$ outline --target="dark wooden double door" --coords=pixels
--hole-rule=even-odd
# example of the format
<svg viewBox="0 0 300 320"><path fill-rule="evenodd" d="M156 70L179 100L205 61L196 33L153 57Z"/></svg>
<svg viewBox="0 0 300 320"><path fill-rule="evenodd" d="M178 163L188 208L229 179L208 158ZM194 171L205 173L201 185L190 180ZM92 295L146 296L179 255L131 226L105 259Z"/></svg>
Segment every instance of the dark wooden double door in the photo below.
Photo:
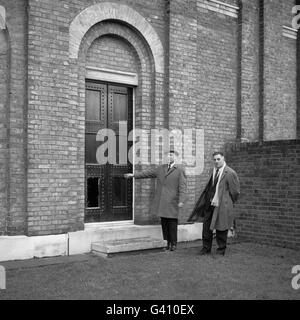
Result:
<svg viewBox="0 0 300 320"><path fill-rule="evenodd" d="M133 89L130 87L110 84L94 81L86 80L85 96L86 100L85 131L85 222L102 222L132 220L132 179L124 179L124 173L132 172L132 166L128 161L127 153L133 142L129 143L127 138L128 132L132 130L133 120ZM107 137L103 139L105 141L96 141L97 133L103 129L108 129L113 136ZM124 129L120 131L120 121ZM107 150L111 148L116 150ZM101 149L102 152L96 152ZM115 155L112 157L108 155Z"/></svg>

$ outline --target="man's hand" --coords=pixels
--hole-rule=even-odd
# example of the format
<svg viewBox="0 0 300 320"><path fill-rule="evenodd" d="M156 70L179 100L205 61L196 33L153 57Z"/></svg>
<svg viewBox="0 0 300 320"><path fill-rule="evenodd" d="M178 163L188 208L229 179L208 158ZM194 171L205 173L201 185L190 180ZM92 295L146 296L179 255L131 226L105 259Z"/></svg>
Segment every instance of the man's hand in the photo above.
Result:
<svg viewBox="0 0 300 320"><path fill-rule="evenodd" d="M181 201L178 205L179 208L182 208L184 205Z"/></svg>
<svg viewBox="0 0 300 320"><path fill-rule="evenodd" d="M129 178L133 178L134 176L134 174L130 173L126 173L128 174L124 174L124 178L128 179Z"/></svg>

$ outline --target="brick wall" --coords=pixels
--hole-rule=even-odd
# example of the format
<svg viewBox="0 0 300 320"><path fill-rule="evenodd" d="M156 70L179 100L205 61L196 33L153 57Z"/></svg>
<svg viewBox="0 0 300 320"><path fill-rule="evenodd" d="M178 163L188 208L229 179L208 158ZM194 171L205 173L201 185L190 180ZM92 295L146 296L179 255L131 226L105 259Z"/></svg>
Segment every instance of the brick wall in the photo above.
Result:
<svg viewBox="0 0 300 320"><path fill-rule="evenodd" d="M27 24L26 1L8 0L1 0L0 3L6 10L6 28L8 45L10 49L9 56L3 57L1 63L2 67L5 60L9 59L9 71L1 74L1 81L7 79L6 84L0 89L1 100L5 99L6 103L1 112L1 117L5 117L5 127L8 131L8 136L1 141L7 146L6 151L2 149L0 158L6 157L7 161L5 169L6 171L6 186L2 187L0 191L2 201L5 199L7 206L1 213L0 221L5 213L5 230L3 230L3 223L0 227L0 233L4 232L9 235L22 234L26 233L27 227L27 222L26 217L27 213L26 202L26 148L27 138L26 134L27 112L27 53L27 36L26 32L27 28ZM9 98L5 91L9 87ZM2 140L4 131L1 132Z"/></svg>
<svg viewBox="0 0 300 320"><path fill-rule="evenodd" d="M7 173L8 163L8 140L7 121L8 111L7 107L9 87L8 88L9 78L9 48L8 35L6 30L0 30L0 75L1 73L0 82L0 234L4 233L6 229L7 209L7 191L8 177Z"/></svg>
<svg viewBox="0 0 300 320"><path fill-rule="evenodd" d="M198 71L197 58L197 1L189 1L185 2L179 1L171 1L170 5L169 30L169 102L169 130L177 129L182 130L187 129L196 128L197 83L197 75ZM191 209L194 199L195 176L188 176L188 187L189 201L186 205L184 210L182 210L180 219L184 222Z"/></svg>
<svg viewBox="0 0 300 320"><path fill-rule="evenodd" d="M277 141L258 143L246 143L228 146L226 154L227 162L238 174L241 186L241 196L235 208L237 216L237 228L238 236L244 239L275 245L298 248L300 244L300 166L299 158L300 152L300 140L287 140L285 141Z"/></svg>
<svg viewBox="0 0 300 320"><path fill-rule="evenodd" d="M259 90L263 90L259 86L259 31L258 27L259 19L259 0L252 1L242 0L242 90L241 94L242 100L242 133L241 137L249 141L257 141L259 138L259 124L261 116L262 130L263 140L291 139L296 138L296 41L283 36L283 26L291 27L292 16L291 11L294 4L294 0L284 1L264 1L264 10L263 32L262 36L264 44L263 54L264 62L263 68L264 94L261 107L259 104Z"/></svg>
<svg viewBox="0 0 300 320"><path fill-rule="evenodd" d="M242 1L242 25L241 62L241 129L241 138L251 141L257 141L259 137L259 95L258 97L259 89L259 72L258 65L259 57L258 53L259 43L259 34L258 25L259 21L258 16L258 1Z"/></svg>
<svg viewBox="0 0 300 320"><path fill-rule="evenodd" d="M69 25L75 16L95 1L76 2L71 7L69 1L62 1L50 2L41 0L39 1L30 1L29 26L29 81L30 85L28 110L29 114L28 132L29 136L28 151L30 155L28 173L28 231L30 235L56 233L62 233L83 228L84 198L84 92L85 54L88 48L88 38L102 28L107 31L114 33L132 43L142 57L140 62L143 69L143 74L141 78L143 85L137 95L140 107L137 111L137 125L146 128L153 127L153 116L150 112L162 104L161 98L157 98L159 103L155 102L151 93L152 81L146 73L153 70L149 60L148 48L139 44L140 36L126 26L112 30L113 26L104 23L93 26L82 40L80 59L73 65L69 59ZM130 2L131 7L140 12L149 20L163 38L162 25L163 13L160 9L162 2L149 3ZM99 58L104 58L103 62L96 62L107 68L119 66L125 61L104 61L108 54L103 51ZM149 210L146 201L141 201L137 207L147 216ZM149 202L149 188L146 181L142 186L143 192L142 196ZM160 89L160 94L155 96L160 97L164 93ZM157 118L160 113L155 111ZM120 3L129 4L125 1Z"/></svg>
<svg viewBox="0 0 300 320"><path fill-rule="evenodd" d="M264 140L293 139L296 137L296 61L296 40L282 36L283 26L291 27L292 17L291 11L294 4L294 0L283 1L278 1L266 0L264 6L265 19L264 24L265 57L264 78L264 94Z"/></svg>
<svg viewBox="0 0 300 320"><path fill-rule="evenodd" d="M220 13L209 11L198 6L197 33L197 91L196 114L196 127L204 129L204 142L205 146L204 150L205 158L204 172L201 176L197 178L195 190L197 199L207 180L212 164L212 153L216 150L222 149L225 143L235 141L236 135L236 111L237 77L237 19L233 17L224 15Z"/></svg>
<svg viewBox="0 0 300 320"><path fill-rule="evenodd" d="M96 0L77 1L61 0L0 0L0 4L6 8L11 52L10 59L9 85L11 92L9 102L4 106L5 82L2 77L0 108L7 110L9 135L5 137L3 117L0 121L1 142L9 144L7 170L0 170L1 178L8 180L0 189L0 201L9 205L0 212L0 233L4 232L4 220L7 227L6 233L37 235L61 233L83 229L84 195L84 88L85 58L88 53L88 62L101 67L130 71L135 65L140 81L136 94L136 127L145 129L156 128L184 129L189 128L204 129L204 171L200 176L188 176L189 203L182 215L181 223L185 221L206 181L211 165L211 153L217 149L223 149L226 143L236 141L237 128L241 129L241 137L253 141L258 139L260 119L264 120L265 140L294 138L296 134L296 95L295 40L282 37L282 25L290 26L290 20L292 1L265 0L265 80L264 115L259 115L258 76L258 1L242 1L242 39L238 39L238 18L205 8L205 0L174 1L154 0L115 0L116 4L125 4L143 16L156 32L164 48L165 73L154 72L153 63L154 59L141 34L131 27L118 21L105 21L91 27L83 38L76 63L69 56L69 25L77 15L89 6L108 1ZM155 219L147 215L154 189L154 181L137 182L136 211L141 212L140 223L148 223ZM94 43L90 51L88 49L94 36L100 36L103 30L127 41L135 51L134 56L127 49L128 66L115 55L108 55L109 51L114 52L121 46L107 37ZM238 60L241 59L241 110L237 102L239 74ZM3 143L0 161L5 165L5 147ZM1 55L0 69L4 68L7 55ZM241 2L237 0L224 0L228 4L234 6ZM97 51L99 59L94 59Z"/></svg>
<svg viewBox="0 0 300 320"><path fill-rule="evenodd" d="M29 89L28 102L28 224L28 235L39 235L61 233L80 228L80 222L78 218L79 212L72 211L75 205L79 206L80 197L73 188L80 180L80 171L76 177L75 172L77 168L77 152L76 137L77 131L74 125L76 121L73 116L75 106L69 105L69 94L68 43L68 32L69 18L63 3L43 1L29 1L28 60L29 67L28 74Z"/></svg>
<svg viewBox="0 0 300 320"><path fill-rule="evenodd" d="M89 48L88 53L86 59L86 65L95 67L100 68L104 68L122 71L127 72L138 73L139 60L138 62L132 48L121 39L109 36L105 36L95 40Z"/></svg>

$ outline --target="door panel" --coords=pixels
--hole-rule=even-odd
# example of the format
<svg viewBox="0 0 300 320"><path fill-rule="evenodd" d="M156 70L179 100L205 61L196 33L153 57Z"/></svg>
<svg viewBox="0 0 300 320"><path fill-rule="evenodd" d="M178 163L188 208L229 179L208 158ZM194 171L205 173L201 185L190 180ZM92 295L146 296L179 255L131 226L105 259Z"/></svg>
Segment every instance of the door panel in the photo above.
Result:
<svg viewBox="0 0 300 320"><path fill-rule="evenodd" d="M99 178L97 177L98 178L89 177L87 180L87 199L88 199L87 203L87 207L92 208L97 208L100 206L99 201L99 187L98 189Z"/></svg>
<svg viewBox="0 0 300 320"><path fill-rule="evenodd" d="M112 187L114 203L114 207L120 207L125 206L127 205L126 200L127 189L126 180L120 177L116 176L114 176L112 182Z"/></svg>
<svg viewBox="0 0 300 320"><path fill-rule="evenodd" d="M86 90L86 120L97 121L101 120L102 116L101 111L101 106L100 108L101 102L101 91L91 90Z"/></svg>
<svg viewBox="0 0 300 320"><path fill-rule="evenodd" d="M86 170L85 187L86 192L85 213L85 222L98 222L128 220L132 220L132 180L123 178L124 173L132 172L132 165L128 162L127 153L133 142L128 143L127 138L128 132L132 130L133 119L132 106L132 88L122 86L110 85L95 81L86 81L86 121L85 166ZM112 129L116 137L116 163L107 163L103 165L99 165L96 158L96 153L97 149L103 142L96 142L96 135L99 130L104 128ZM125 130L119 132L120 120ZM119 150L119 139L121 138L122 149ZM120 158L120 152L123 152Z"/></svg>
<svg viewBox="0 0 300 320"><path fill-rule="evenodd" d="M113 120L114 122L123 121L127 121L127 95L121 94L114 94L113 101Z"/></svg>

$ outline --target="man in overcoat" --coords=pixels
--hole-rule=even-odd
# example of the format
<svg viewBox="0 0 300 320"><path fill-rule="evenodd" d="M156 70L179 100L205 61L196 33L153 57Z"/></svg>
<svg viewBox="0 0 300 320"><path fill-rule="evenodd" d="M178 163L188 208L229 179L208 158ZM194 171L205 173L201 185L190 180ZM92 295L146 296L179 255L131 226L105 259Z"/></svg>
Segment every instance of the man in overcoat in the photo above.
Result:
<svg viewBox="0 0 300 320"><path fill-rule="evenodd" d="M236 172L227 165L222 152L213 152L214 167L205 188L197 202L188 220L189 222L203 221L202 240L203 245L200 254L203 255L210 254L213 240L213 230L216 230L217 253L223 255L225 254L227 240L228 230L232 227L234 218L233 205L237 200L240 193L240 189L239 180Z"/></svg>
<svg viewBox="0 0 300 320"><path fill-rule="evenodd" d="M170 150L167 154L168 159L167 164L164 164L154 169L150 169L142 172L131 174L125 174L125 178L129 178L133 177L137 179L150 178L156 178L157 181L154 199L152 200L151 213L160 217L162 229L163 239L167 241L167 245L166 250L170 250L172 251L176 250L177 242L177 234L178 224L179 208L182 208L186 199L186 177L184 167L176 163L176 157L178 154L175 150Z"/></svg>

